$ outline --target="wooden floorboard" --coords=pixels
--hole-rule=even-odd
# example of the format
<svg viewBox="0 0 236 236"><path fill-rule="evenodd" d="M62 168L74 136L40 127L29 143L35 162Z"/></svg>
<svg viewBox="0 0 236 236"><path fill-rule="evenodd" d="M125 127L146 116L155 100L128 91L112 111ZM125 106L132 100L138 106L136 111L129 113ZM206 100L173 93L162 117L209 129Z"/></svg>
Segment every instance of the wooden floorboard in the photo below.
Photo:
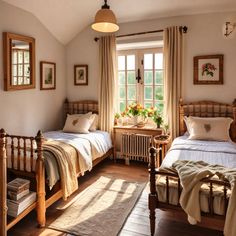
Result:
<svg viewBox="0 0 236 236"><path fill-rule="evenodd" d="M79 178L79 190L75 193L64 203L62 199L50 206L47 210L47 224L49 224L55 220L63 211L61 208L66 205L73 203L77 194L85 189L94 182L101 176L110 176L125 179L131 181L144 182L148 182L148 176L147 165L137 164L139 163L133 163L129 166L127 166L122 163L114 163L110 160L107 160L95 167L92 172L89 173L84 176ZM178 222L174 219L169 217L163 211L157 210L156 213L156 231L155 236L223 236L222 232L212 230L196 226L192 226L185 222ZM146 188L128 218L120 232L119 236L145 236L150 235L149 226L148 196L148 190ZM45 228L41 229L37 228L36 213L32 212L12 228L8 232L8 236L69 236L69 234L62 233L57 231ZM108 235L100 235L103 236L110 236Z"/></svg>

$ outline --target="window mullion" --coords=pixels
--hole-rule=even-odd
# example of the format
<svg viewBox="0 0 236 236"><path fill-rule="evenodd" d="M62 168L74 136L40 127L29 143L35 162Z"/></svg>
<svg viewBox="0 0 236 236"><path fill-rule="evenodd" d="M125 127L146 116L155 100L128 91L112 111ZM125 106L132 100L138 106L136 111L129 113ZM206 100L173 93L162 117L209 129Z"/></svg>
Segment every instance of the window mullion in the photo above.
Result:
<svg viewBox="0 0 236 236"><path fill-rule="evenodd" d="M142 79L141 83L139 85L140 101L139 101L144 107L144 67L142 61L144 60L144 56L142 55L145 55L141 52L139 52L138 55L138 59L140 71Z"/></svg>
<svg viewBox="0 0 236 236"><path fill-rule="evenodd" d="M140 95L141 97L140 90L140 83L138 83L137 79L136 81L136 87L137 93L136 97L137 103L140 103L140 98L141 100ZM138 75L138 69L140 68L139 57L138 51L135 52L136 58L136 64L135 62L136 68L135 67L136 72L136 78Z"/></svg>
<svg viewBox="0 0 236 236"><path fill-rule="evenodd" d="M19 75L18 71L19 67L19 59L18 61L19 56L19 52L17 49L17 85L19 85Z"/></svg>
<svg viewBox="0 0 236 236"><path fill-rule="evenodd" d="M128 107L128 86L127 71L127 53L125 56L125 86L126 96L125 94L126 102L126 107Z"/></svg>
<svg viewBox="0 0 236 236"><path fill-rule="evenodd" d="M153 55L153 70L152 68L153 74L153 108L155 105L155 53L151 54Z"/></svg>
<svg viewBox="0 0 236 236"><path fill-rule="evenodd" d="M24 50L22 51L23 55L23 63L22 68L23 72L22 70L23 82L25 79L25 51Z"/></svg>

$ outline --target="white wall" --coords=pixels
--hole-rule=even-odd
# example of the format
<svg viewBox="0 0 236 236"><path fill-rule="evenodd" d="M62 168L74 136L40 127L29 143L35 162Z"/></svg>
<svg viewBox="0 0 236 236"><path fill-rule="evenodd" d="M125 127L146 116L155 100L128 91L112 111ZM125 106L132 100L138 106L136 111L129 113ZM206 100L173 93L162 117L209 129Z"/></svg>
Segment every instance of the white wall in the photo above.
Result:
<svg viewBox="0 0 236 236"><path fill-rule="evenodd" d="M94 41L94 37L99 35L88 27L80 34L73 40L67 45L66 50L67 72L67 95L70 100L93 99L98 100L99 73L99 50L98 43ZM74 86L74 64L88 64L88 86Z"/></svg>
<svg viewBox="0 0 236 236"><path fill-rule="evenodd" d="M16 91L3 91L3 73L2 50L2 45L0 48L0 115L0 127L2 127L9 133L25 135L35 135L38 129L40 129L44 131L59 128L62 122L62 108L63 102L66 96L65 55L65 49L33 15L17 8L0 1L0 32L4 32L4 31L26 35L36 38L36 89ZM56 62L56 72L57 76L56 81L56 90L40 91L40 81L39 62L42 60ZM2 43L2 34L0 34L0 40Z"/></svg>
<svg viewBox="0 0 236 236"><path fill-rule="evenodd" d="M232 12L230 13L219 13L177 17L164 18L153 20L138 22L120 24L120 30L118 34L132 33L137 32L159 29L174 25L187 25L189 29L185 37L185 63L183 83L183 97L186 101L190 101L202 99L209 99L231 103L236 96L236 33L234 38L227 40L222 37L222 24L228 20L236 21L236 12ZM73 100L90 98L97 99L98 95L98 72L99 68L98 57L98 44L95 43L93 39L97 34L88 27L69 43L67 46L66 54L67 58L67 93L69 98ZM193 57L199 55L206 55L209 54L224 54L224 85L193 85ZM77 63L89 64L89 85L86 87L75 87L73 84L73 65Z"/></svg>

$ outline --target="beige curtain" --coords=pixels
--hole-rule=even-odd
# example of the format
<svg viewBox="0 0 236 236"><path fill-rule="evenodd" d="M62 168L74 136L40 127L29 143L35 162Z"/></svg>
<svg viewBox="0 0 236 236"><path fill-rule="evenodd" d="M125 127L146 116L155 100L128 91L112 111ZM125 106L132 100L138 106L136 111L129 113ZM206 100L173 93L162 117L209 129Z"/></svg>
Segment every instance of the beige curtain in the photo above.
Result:
<svg viewBox="0 0 236 236"><path fill-rule="evenodd" d="M169 126L170 131L173 139L179 135L179 111L178 106L179 100L181 96L182 78L183 51L183 35L182 30L177 26L172 27L164 29L164 82L164 95L166 103L165 106L165 121Z"/></svg>
<svg viewBox="0 0 236 236"><path fill-rule="evenodd" d="M115 89L116 75L116 39L114 35L104 36L100 38L99 43L99 49L100 77L99 100L100 127L101 130L107 131L111 133L113 128L114 120Z"/></svg>

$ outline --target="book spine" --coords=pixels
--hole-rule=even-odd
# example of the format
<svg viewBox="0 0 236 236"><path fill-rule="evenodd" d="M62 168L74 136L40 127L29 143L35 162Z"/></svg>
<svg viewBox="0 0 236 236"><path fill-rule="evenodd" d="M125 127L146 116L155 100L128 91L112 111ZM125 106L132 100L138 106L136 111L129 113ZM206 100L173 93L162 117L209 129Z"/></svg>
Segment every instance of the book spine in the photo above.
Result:
<svg viewBox="0 0 236 236"><path fill-rule="evenodd" d="M16 192L14 193L18 194L25 190L29 189L30 185L28 184L26 185L25 185L21 187L19 187L7 186L7 190L9 191Z"/></svg>
<svg viewBox="0 0 236 236"><path fill-rule="evenodd" d="M17 193L10 191L7 192L8 196L9 199L14 200L16 201L20 199L24 196L28 194L29 194L29 189L26 190L25 190L22 192L17 194Z"/></svg>

